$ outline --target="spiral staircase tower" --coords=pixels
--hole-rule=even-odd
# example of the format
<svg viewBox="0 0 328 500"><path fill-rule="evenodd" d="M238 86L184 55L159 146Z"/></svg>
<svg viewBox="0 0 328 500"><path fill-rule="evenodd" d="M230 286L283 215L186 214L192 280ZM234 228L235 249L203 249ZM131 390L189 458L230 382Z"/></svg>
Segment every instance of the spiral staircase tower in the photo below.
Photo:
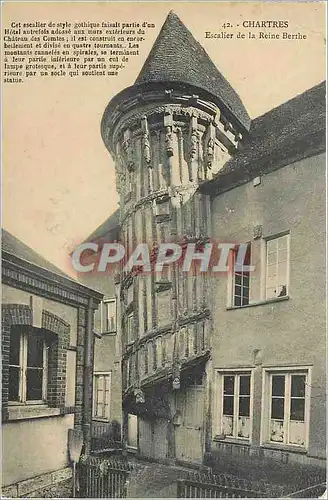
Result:
<svg viewBox="0 0 328 500"><path fill-rule="evenodd" d="M193 242L200 248L211 236L211 201L208 195L200 193L199 186L212 178L236 151L248 130L251 121L239 97L175 13L170 12L135 83L118 94L109 103L103 116L101 128L104 142L115 162L117 188L120 198L120 218L121 240L126 249L134 249L138 243L147 242L152 250L151 256L155 259L158 245L166 241ZM122 270L118 279L120 319L121 317L123 405L125 416L125 439L128 413L139 415L140 422L153 422L160 418L162 423L157 439L166 438L168 445L163 458L176 459L175 430L181 414L176 396L185 388L192 373L206 374L209 364L213 327L211 319L212 298L207 274L196 272L185 273L177 263L160 272L141 273L136 270L127 273ZM205 447L210 424L205 417L203 433ZM210 414L210 402L205 399L205 416Z"/></svg>

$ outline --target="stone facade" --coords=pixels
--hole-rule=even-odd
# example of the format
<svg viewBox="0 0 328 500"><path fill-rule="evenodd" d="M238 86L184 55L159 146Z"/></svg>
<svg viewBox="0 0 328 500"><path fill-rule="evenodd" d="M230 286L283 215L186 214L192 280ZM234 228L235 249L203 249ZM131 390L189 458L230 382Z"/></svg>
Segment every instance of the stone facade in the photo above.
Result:
<svg viewBox="0 0 328 500"><path fill-rule="evenodd" d="M193 243L195 251L204 250L206 242L232 243L229 258L233 259L238 245L247 243L255 273L236 277L230 265L228 273L214 276L200 271L195 263L188 274L182 271L180 262L158 271L124 270L128 255L118 276L119 336L122 342L122 392L124 415L124 438L128 445L128 413L138 415L138 452L146 458L201 464L205 457L226 456L232 467L253 455L267 464L271 461L324 467L324 380L323 273L324 195L323 190L325 141L324 84L319 85L251 122L239 98L175 15L170 13L134 85L124 90L110 101L102 119L102 138L115 163L117 189L120 196L120 240L130 254L138 243L148 243L152 266L157 256L159 244L165 242ZM281 267L284 281L269 292L268 253L272 241L288 254ZM313 246L313 241L317 242L307 272L301 263L301 256ZM199 59L203 61L190 72L185 62ZM276 383L284 384L278 395L274 393ZM207 72L198 69L206 66Z"/></svg>

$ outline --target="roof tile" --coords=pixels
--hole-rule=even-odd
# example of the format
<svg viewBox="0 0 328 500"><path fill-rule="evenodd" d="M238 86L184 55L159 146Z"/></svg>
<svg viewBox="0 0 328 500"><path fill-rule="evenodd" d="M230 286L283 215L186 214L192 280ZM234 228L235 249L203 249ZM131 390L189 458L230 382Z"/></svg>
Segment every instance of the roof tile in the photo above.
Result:
<svg viewBox="0 0 328 500"><path fill-rule="evenodd" d="M229 83L216 67L203 47L195 39L191 33L184 25L176 14L172 10L168 15L162 28L136 80L135 85L152 82L178 82L195 86L208 92L220 100L241 123L245 127L249 130L250 118L239 96Z"/></svg>

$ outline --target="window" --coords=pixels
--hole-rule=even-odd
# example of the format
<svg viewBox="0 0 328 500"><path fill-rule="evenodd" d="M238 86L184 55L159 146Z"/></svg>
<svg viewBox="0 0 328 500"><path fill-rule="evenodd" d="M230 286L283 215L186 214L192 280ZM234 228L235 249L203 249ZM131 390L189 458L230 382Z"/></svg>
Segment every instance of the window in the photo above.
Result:
<svg viewBox="0 0 328 500"><path fill-rule="evenodd" d="M235 264L237 264L238 252L240 248L239 245L234 251L234 259L233 266L234 264L233 279L233 306L237 307L247 305L249 304L250 278L250 273L248 269L251 264L251 245L252 244L248 243L245 255L241 266L236 266L235 270Z"/></svg>
<svg viewBox="0 0 328 500"><path fill-rule="evenodd" d="M289 260L289 234L288 234L272 239L266 241L266 299L280 297L288 296L288 282Z"/></svg>
<svg viewBox="0 0 328 500"><path fill-rule="evenodd" d="M129 344L134 342L135 338L134 319L134 318L133 314L131 314L127 316L126 323L127 339L127 343Z"/></svg>
<svg viewBox="0 0 328 500"><path fill-rule="evenodd" d="M101 305L101 329L102 333L112 332L116 332L116 299L105 299Z"/></svg>
<svg viewBox="0 0 328 500"><path fill-rule="evenodd" d="M99 419L108 421L110 417L110 384L111 380L110 373L94 373L94 393L93 402L94 400L93 409L93 416L95 419Z"/></svg>
<svg viewBox="0 0 328 500"><path fill-rule="evenodd" d="M308 370L300 371L286 373L280 372L272 372L267 375L267 384L266 391L269 395L269 400L267 404L266 441L272 443L284 445L306 446L307 426L308 374Z"/></svg>
<svg viewBox="0 0 328 500"><path fill-rule="evenodd" d="M220 374L220 416L219 434L236 439L250 439L251 431L251 373L228 373Z"/></svg>
<svg viewBox="0 0 328 500"><path fill-rule="evenodd" d="M188 386L196 387L201 386L199 387L203 386L204 377L204 373L202 371L196 370L188 374L187 375L187 379L186 381Z"/></svg>
<svg viewBox="0 0 328 500"><path fill-rule="evenodd" d="M47 368L48 362L47 357L47 346L42 331L31 329L23 329L13 328L11 333L10 340L9 373L9 402L29 403L36 402L42 403L46 401L47 395Z"/></svg>

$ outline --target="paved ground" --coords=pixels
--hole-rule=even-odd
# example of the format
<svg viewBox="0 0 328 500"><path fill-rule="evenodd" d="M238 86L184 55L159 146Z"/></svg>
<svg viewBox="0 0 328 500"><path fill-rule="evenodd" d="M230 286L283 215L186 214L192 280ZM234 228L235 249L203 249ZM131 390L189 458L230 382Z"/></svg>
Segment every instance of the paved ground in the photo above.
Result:
<svg viewBox="0 0 328 500"><path fill-rule="evenodd" d="M180 467L157 464L145 463L140 465L130 474L127 492L128 498L134 498L138 497L145 498L177 498L177 480L186 476L188 471L189 470Z"/></svg>

